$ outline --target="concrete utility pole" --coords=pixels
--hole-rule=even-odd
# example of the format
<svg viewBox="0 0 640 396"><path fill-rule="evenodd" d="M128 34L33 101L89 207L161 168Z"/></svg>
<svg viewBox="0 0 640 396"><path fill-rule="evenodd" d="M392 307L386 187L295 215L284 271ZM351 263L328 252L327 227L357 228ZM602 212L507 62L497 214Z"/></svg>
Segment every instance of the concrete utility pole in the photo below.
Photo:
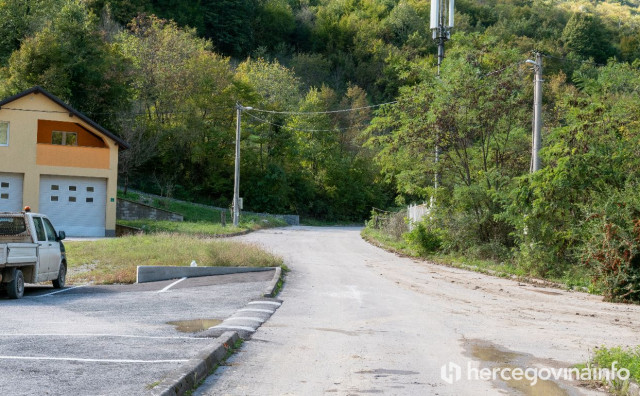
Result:
<svg viewBox="0 0 640 396"><path fill-rule="evenodd" d="M441 65L445 55L445 42L450 38L451 30L454 26L454 0L431 0L430 28L432 31L433 39L438 43L438 52L437 75L439 78ZM436 167L439 162L440 150L438 143L436 141L435 152L435 159ZM437 170L434 176L434 190L438 190L440 176ZM431 203L433 206L434 200L432 196Z"/></svg>
<svg viewBox="0 0 640 396"><path fill-rule="evenodd" d="M543 94L542 85L543 80L542 77L543 70L542 65L542 54L536 51L536 60L527 60L526 63L532 64L535 72L534 81L534 118L532 136L532 154L530 172L533 173L537 171L541 168L539 156L539 151L541 147L542 112L542 98Z"/></svg>
<svg viewBox="0 0 640 396"><path fill-rule="evenodd" d="M235 161L234 184L233 207L233 225L237 227L239 222L240 208L239 183L240 185L240 151L241 129L241 119L243 110L252 110L252 107L244 107L238 103L236 104L237 116L236 138L235 151Z"/></svg>

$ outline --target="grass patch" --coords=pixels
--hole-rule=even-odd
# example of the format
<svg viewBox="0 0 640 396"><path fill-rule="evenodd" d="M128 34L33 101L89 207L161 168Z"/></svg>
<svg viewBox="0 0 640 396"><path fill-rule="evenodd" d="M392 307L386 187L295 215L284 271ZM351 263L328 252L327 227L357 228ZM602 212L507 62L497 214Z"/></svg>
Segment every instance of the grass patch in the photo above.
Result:
<svg viewBox="0 0 640 396"><path fill-rule="evenodd" d="M99 240L90 242L86 241L71 241L64 243L67 251L69 273L67 278L70 283L78 283L93 282L97 284L132 283L136 282L136 267L142 265L187 266L194 260L201 266L275 267L284 264L282 259L254 245L229 241L214 241L177 234L152 234Z"/></svg>
<svg viewBox="0 0 640 396"><path fill-rule="evenodd" d="M629 372L629 380L617 379L609 382L605 379L600 382L611 394L620 395L630 395L629 390L630 382L640 383L640 345L632 348L615 347L611 348L601 347L595 349L593 358L588 363L575 366L580 369L593 369L595 368L611 370L614 363L616 364L616 368L618 375L625 375L625 372L620 373L620 370L625 369Z"/></svg>
<svg viewBox="0 0 640 396"><path fill-rule="evenodd" d="M146 385L146 389L151 390L157 386L162 382L160 381L156 381L150 384Z"/></svg>
<svg viewBox="0 0 640 396"><path fill-rule="evenodd" d="M210 236L230 234L241 232L247 229L243 227L234 227L230 225L225 227L220 224L205 222L180 222L166 221L144 220L119 220L118 224L142 229L146 234L161 233L176 233L197 236Z"/></svg>
<svg viewBox="0 0 640 396"><path fill-rule="evenodd" d="M152 201L151 206L177 213L183 215L185 221L194 222L204 221L214 223L221 223L221 211L216 209L197 205L187 202L177 202L177 201L161 199L157 198ZM232 218L229 211L226 211L226 218L227 222L231 222Z"/></svg>
<svg viewBox="0 0 640 396"><path fill-rule="evenodd" d="M214 224L221 224L221 214L223 211L209 206L196 204L191 202L145 196L142 194L131 192L125 194L120 190L118 190L118 198L122 198L141 203L157 208L177 213L182 215L185 222L204 222ZM257 226L260 228L270 227L287 226L286 221L272 216L247 213L241 213L239 226L246 229L253 229ZM227 224L232 224L233 220L232 214L230 210L224 210Z"/></svg>
<svg viewBox="0 0 640 396"><path fill-rule="evenodd" d="M142 229L147 233L160 233L164 232L203 236L208 236L232 234L247 230L256 230L266 228L288 226L284 220L273 216L241 213L238 227L232 226L233 218L230 211L224 210L227 225L223 227L221 223L221 210L184 201L176 201L168 199L145 197L141 194L129 192L125 195L122 191L118 191L118 197L145 204L157 208L177 213L183 216L184 222L159 221L147 219L141 220L118 220L118 224Z"/></svg>
<svg viewBox="0 0 640 396"><path fill-rule="evenodd" d="M361 232L361 236L366 240L386 250L388 250L405 255L413 257L419 257L419 254L413 249L410 246L404 239L398 239L386 233L381 230L368 227L365 227Z"/></svg>
<svg viewBox="0 0 640 396"><path fill-rule="evenodd" d="M201 221L195 222L183 221L185 222L160 221L147 219L143 220L118 220L118 224L142 229L146 234L159 233L176 233L197 236L211 236L233 234L248 230L256 230L275 227L286 226L286 221L272 217L266 218L257 217L255 218L243 218L243 220L237 228L230 224L223 226L219 223Z"/></svg>
<svg viewBox="0 0 640 396"><path fill-rule="evenodd" d="M397 238L379 229L369 227L365 227L360 234L365 240L386 250L412 257L421 257L439 264L478 272L501 277L514 277L525 281L530 275L524 270L511 261L506 261L500 262L488 259L480 259L451 253L445 254L441 253L421 255L403 238ZM575 271L571 273L566 273L562 278L548 278L543 280L555 283L561 284L568 289L577 289L595 294L599 291L593 288L589 275L584 272Z"/></svg>
<svg viewBox="0 0 640 396"><path fill-rule="evenodd" d="M624 368L629 370L631 380L635 382L640 382L640 346L636 346L635 348L626 348L618 347L608 348L602 347L596 349L592 361L592 363L601 368L611 368L613 363L617 362L617 369Z"/></svg>

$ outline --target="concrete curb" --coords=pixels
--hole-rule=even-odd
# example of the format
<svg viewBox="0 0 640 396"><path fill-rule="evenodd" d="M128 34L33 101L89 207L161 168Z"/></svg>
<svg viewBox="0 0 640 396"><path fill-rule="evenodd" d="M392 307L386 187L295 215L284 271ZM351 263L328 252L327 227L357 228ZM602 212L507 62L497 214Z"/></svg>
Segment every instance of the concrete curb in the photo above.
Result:
<svg viewBox="0 0 640 396"><path fill-rule="evenodd" d="M201 267L179 266L138 266L136 283L140 283L160 281L175 279L208 276L233 274L237 273L256 272L269 271L274 269L274 267ZM277 272L278 267L275 267Z"/></svg>
<svg viewBox="0 0 640 396"><path fill-rule="evenodd" d="M282 275L282 271L281 267L275 267L275 272L273 277L268 287L266 288L264 294L263 292L263 297L275 297L277 287Z"/></svg>
<svg viewBox="0 0 640 396"><path fill-rule="evenodd" d="M640 396L640 386L636 383L634 382L630 382L629 385L627 392L628 395L631 396Z"/></svg>
<svg viewBox="0 0 640 396"><path fill-rule="evenodd" d="M260 297L247 303L245 307L237 310L234 314L226 319L221 323L197 334L201 337L209 337L214 338L219 337L226 332L232 331L237 332L238 336L244 340L249 340L256 331L278 310L284 301L276 298L264 297Z"/></svg>
<svg viewBox="0 0 640 396"><path fill-rule="evenodd" d="M200 354L183 365L183 366L167 375L161 383L152 389L150 394L154 396L180 396L192 389L208 376L213 369L226 358L227 352L239 339L238 333L231 331L224 333L218 338L207 348L203 350Z"/></svg>

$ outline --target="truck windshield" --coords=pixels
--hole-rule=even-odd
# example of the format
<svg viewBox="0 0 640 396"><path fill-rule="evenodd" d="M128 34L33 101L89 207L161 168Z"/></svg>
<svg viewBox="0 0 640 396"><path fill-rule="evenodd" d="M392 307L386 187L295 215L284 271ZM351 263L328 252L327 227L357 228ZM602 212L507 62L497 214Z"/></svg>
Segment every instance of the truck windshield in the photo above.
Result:
<svg viewBox="0 0 640 396"><path fill-rule="evenodd" d="M14 235L18 235L26 232L26 226L25 222L24 217L18 217L0 216L0 236Z"/></svg>

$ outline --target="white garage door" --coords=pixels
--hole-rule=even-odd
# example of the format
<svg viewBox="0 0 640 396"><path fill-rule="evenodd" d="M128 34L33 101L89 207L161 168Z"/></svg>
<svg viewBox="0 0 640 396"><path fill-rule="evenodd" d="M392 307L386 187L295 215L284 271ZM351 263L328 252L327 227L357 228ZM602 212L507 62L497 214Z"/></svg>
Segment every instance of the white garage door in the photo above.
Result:
<svg viewBox="0 0 640 396"><path fill-rule="evenodd" d="M23 174L7 173L0 173L0 212L7 211L21 211L23 208L22 204L23 202Z"/></svg>
<svg viewBox="0 0 640 396"><path fill-rule="evenodd" d="M57 230L64 230L68 236L105 236L106 198L106 179L56 176L41 176L40 183L40 202L39 211L49 217Z"/></svg>

